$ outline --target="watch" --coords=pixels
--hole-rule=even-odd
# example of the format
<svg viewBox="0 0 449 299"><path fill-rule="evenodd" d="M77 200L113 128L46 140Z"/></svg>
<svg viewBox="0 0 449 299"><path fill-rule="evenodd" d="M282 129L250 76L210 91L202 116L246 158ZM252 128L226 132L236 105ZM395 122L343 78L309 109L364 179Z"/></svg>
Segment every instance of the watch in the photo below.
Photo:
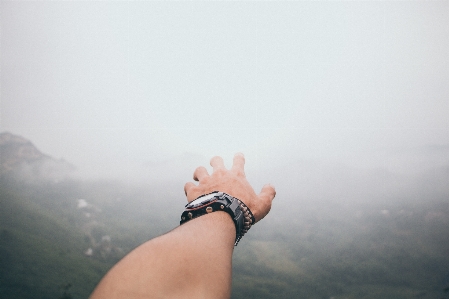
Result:
<svg viewBox="0 0 449 299"><path fill-rule="evenodd" d="M181 218L180 225L198 217L217 211L223 211L228 213L232 218L236 228L236 237L234 245L235 247L240 240L248 231L255 222L255 218L249 208L240 200L226 193L218 191L215 191L211 193L203 195L192 201L185 206L185 211L182 213Z"/></svg>

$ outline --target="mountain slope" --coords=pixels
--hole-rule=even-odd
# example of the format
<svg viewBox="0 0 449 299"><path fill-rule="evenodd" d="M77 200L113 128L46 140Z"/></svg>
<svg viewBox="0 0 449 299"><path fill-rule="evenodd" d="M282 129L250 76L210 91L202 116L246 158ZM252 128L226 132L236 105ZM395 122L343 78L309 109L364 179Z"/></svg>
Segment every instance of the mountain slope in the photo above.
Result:
<svg viewBox="0 0 449 299"><path fill-rule="evenodd" d="M51 180L59 180L68 177L75 170L74 166L63 160L58 160L42 153L28 140L24 138L7 132L0 133L0 176L4 175L11 176L28 181L33 180L40 180L44 179Z"/></svg>
<svg viewBox="0 0 449 299"><path fill-rule="evenodd" d="M75 168L67 162L55 159L41 152L27 139L7 133L1 133L0 141L0 298L63 298L63 294L74 299L87 298L101 278L117 261L133 248L148 239L169 230L170 224L161 220L166 213L155 207L150 208L151 204L147 199L150 194L148 187L141 189L137 187L130 190L123 184L113 181L83 181L71 177L70 172ZM150 210L159 217L150 218ZM167 204L161 204L157 206L166 208Z"/></svg>
<svg viewBox="0 0 449 299"><path fill-rule="evenodd" d="M75 298L86 298L101 277L112 264L86 258L83 254L83 250L88 246L88 241L79 230L64 223L59 219L46 213L37 205L23 198L23 194L16 194L6 190L4 184L0 190L0 298L30 298L30 293L35 298L58 298L63 293L62 286L72 285L70 291Z"/></svg>
<svg viewBox="0 0 449 299"><path fill-rule="evenodd" d="M286 298L355 298L359 299L386 298L419 298L423 299L449 298L449 199L446 181L449 167L434 171L415 182L401 185L408 193L380 192L358 192L352 195L359 200L347 201L340 200L341 196L348 193L346 185L339 187L341 194L335 191L317 192L319 196L312 197L298 188L298 193L285 194L292 189L280 188L271 212L262 222L255 225L234 251L232 298ZM182 208L182 196L174 191L174 185L162 185L149 182L143 185L129 185L115 181L83 181L71 179L50 180L39 178L39 171L29 180L15 172L16 165L36 165L35 161L52 159L34 150L30 143L15 140L15 149L2 150L4 160L13 165L0 176L0 298L35 298L76 299L87 298L97 282L119 258L144 241L168 231L179 224L178 218ZM349 178L352 183L362 181L370 188L372 181ZM297 184L298 179L292 180L292 185ZM397 186L393 179L392 188ZM322 184L328 189L329 183Z"/></svg>

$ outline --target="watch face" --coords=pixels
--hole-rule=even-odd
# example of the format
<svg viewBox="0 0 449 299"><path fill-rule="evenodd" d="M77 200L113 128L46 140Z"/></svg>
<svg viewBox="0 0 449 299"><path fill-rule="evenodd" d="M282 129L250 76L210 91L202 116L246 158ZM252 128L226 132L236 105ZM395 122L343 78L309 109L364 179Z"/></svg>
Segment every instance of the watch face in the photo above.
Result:
<svg viewBox="0 0 449 299"><path fill-rule="evenodd" d="M212 193L212 194L205 195L194 200L187 205L186 208L193 209L209 203L213 201L217 195L216 193Z"/></svg>

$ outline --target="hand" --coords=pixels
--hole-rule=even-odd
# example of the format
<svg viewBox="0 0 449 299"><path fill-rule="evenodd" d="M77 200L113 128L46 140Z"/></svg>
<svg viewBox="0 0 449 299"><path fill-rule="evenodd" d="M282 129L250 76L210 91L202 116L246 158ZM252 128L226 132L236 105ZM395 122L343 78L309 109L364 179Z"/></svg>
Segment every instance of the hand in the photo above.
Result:
<svg viewBox="0 0 449 299"><path fill-rule="evenodd" d="M186 183L184 189L188 202L190 202L202 195L210 193L214 191L221 191L239 199L247 205L253 214L257 222L266 216L270 211L272 202L276 194L274 187L268 184L264 186L258 196L247 180L244 171L245 158L243 154L239 153L234 156L233 165L230 171L226 169L222 158L217 156L211 159L210 164L213 168L213 172L211 176L206 169L201 166L196 169L193 175L193 179L199 182L198 186L191 182Z"/></svg>

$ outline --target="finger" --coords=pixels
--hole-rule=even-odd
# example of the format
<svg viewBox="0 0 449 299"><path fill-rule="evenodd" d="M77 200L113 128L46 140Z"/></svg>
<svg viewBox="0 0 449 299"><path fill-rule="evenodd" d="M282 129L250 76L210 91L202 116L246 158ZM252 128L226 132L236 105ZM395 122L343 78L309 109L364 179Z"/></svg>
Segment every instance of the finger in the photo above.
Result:
<svg viewBox="0 0 449 299"><path fill-rule="evenodd" d="M200 166L194 171L193 178L196 181L201 181L203 178L208 177L209 177L209 174L205 167Z"/></svg>
<svg viewBox="0 0 449 299"><path fill-rule="evenodd" d="M225 169L225 167L224 162L222 158L218 156L216 156L211 159L210 164L213 168L214 172L215 171L219 169Z"/></svg>
<svg viewBox="0 0 449 299"><path fill-rule="evenodd" d="M274 186L270 184L265 184L267 185L264 185L259 195L258 196L261 200L267 203L271 204L276 194L276 192Z"/></svg>
<svg viewBox="0 0 449 299"><path fill-rule="evenodd" d="M258 205L260 209L259 213L255 214L254 215L256 219L256 223L257 222L264 218L269 212L271 210L272 202L276 194L276 192L274 188L274 186L268 184L263 187L259 195L258 194L259 201Z"/></svg>
<svg viewBox="0 0 449 299"><path fill-rule="evenodd" d="M245 159L243 153L236 153L233 160L233 165L231 170L235 173L245 175L244 171Z"/></svg>
<svg viewBox="0 0 449 299"><path fill-rule="evenodd" d="M188 201L189 202L194 199L193 196L194 198L193 194L195 190L197 187L194 183L190 182L187 182L184 187L184 191Z"/></svg>

